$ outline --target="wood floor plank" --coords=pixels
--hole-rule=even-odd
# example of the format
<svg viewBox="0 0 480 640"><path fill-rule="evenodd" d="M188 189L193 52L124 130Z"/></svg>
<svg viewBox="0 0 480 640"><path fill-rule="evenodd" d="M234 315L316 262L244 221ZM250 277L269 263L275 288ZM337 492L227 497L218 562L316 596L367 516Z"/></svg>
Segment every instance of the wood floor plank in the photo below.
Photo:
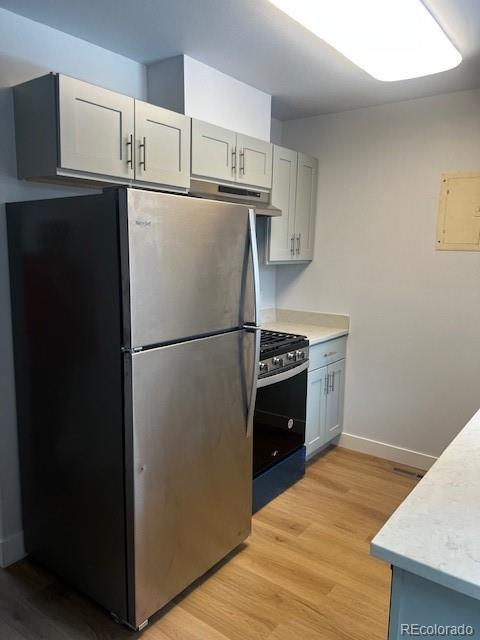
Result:
<svg viewBox="0 0 480 640"><path fill-rule="evenodd" d="M149 626L137 636L143 640L292 640L383 640L386 635L389 600L390 574L388 566L369 555L369 541L416 484L416 479L394 473L394 463L340 448L330 448L308 465L305 478L273 501L253 517L252 537L226 561L217 566L195 585L176 598L173 604L151 618ZM114 623L105 611L55 578L50 573L28 561L23 561L6 570L0 571L0 640L124 640L134 637L131 631Z"/></svg>

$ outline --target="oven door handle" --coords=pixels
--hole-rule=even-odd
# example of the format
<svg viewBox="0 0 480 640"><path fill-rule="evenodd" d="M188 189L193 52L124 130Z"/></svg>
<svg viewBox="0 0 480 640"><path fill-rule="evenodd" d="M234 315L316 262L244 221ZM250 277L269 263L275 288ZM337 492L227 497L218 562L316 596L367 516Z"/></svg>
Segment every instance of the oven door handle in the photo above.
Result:
<svg viewBox="0 0 480 640"><path fill-rule="evenodd" d="M260 378L257 383L257 388L268 386L288 379L293 377L298 374L308 369L309 364L309 360L307 360L300 365L292 368L286 371L270 376L264 378Z"/></svg>
<svg viewBox="0 0 480 640"><path fill-rule="evenodd" d="M248 333L254 333L254 346L252 360L252 369L250 381L250 393L247 411L246 438L250 438L253 434L254 416L258 382L257 378L258 376L258 363L260 359L260 349L261 327L246 325L244 325L244 330Z"/></svg>

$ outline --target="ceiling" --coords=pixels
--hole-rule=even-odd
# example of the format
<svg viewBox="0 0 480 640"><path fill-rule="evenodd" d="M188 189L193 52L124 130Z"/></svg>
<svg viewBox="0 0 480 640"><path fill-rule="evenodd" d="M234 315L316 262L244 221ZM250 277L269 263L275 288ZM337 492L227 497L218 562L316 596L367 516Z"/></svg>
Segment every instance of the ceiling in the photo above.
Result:
<svg viewBox="0 0 480 640"><path fill-rule="evenodd" d="M371 105L480 87L480 0L424 0L426 4L463 55L464 60L457 69L423 78L390 83L377 81L355 66L335 50L289 18L266 0L81 0L0 0L0 5L7 9L143 63L147 63L182 53L186 54L272 95L272 115L282 120L340 111Z"/></svg>

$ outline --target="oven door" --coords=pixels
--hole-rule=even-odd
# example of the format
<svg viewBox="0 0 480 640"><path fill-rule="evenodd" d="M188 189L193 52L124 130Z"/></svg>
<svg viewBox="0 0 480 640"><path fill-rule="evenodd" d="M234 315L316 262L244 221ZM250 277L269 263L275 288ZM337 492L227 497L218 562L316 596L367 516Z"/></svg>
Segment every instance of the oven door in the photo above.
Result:
<svg viewBox="0 0 480 640"><path fill-rule="evenodd" d="M304 445L305 437L307 382L307 375L308 361L288 372L259 380L254 418L253 457L253 476L256 477L300 448Z"/></svg>

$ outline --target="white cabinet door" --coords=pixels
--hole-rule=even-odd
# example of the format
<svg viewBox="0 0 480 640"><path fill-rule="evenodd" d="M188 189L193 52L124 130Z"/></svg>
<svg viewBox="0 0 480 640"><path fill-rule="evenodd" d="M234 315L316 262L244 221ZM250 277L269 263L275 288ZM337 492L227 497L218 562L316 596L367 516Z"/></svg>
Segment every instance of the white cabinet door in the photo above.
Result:
<svg viewBox="0 0 480 640"><path fill-rule="evenodd" d="M283 262L295 259L295 241L294 234L297 169L297 152L274 144L273 157L272 204L282 210L282 216L269 218L268 244L267 251L267 262L279 261Z"/></svg>
<svg viewBox="0 0 480 640"><path fill-rule="evenodd" d="M318 162L315 158L311 158L302 153L298 153L297 183L296 194L295 237L295 254L297 259L302 260L311 260L313 257L317 191L317 180Z"/></svg>
<svg viewBox="0 0 480 640"><path fill-rule="evenodd" d="M325 436L327 442L341 433L343 425L344 389L345 360L341 360L327 366L327 373L328 389L326 414L325 429Z"/></svg>
<svg viewBox="0 0 480 640"><path fill-rule="evenodd" d="M327 397L326 393L327 387L327 367L324 367L308 372L307 404L306 423L306 455L309 456L322 446L325 441L325 426L327 407Z"/></svg>
<svg viewBox="0 0 480 640"><path fill-rule="evenodd" d="M241 134L237 134L237 149L238 159L237 182L263 188L271 188L272 184L272 168L273 144Z"/></svg>
<svg viewBox="0 0 480 640"><path fill-rule="evenodd" d="M141 101L135 101L135 176L137 180L177 187L188 188L190 184L190 120L187 116Z"/></svg>
<svg viewBox="0 0 480 640"><path fill-rule="evenodd" d="M134 175L132 142L134 131L134 99L60 74L58 79L59 101L60 168L120 178L133 179Z"/></svg>
<svg viewBox="0 0 480 640"><path fill-rule="evenodd" d="M210 178L215 180L233 182L236 178L236 133L200 120L192 119L191 154L191 173L197 177Z"/></svg>

